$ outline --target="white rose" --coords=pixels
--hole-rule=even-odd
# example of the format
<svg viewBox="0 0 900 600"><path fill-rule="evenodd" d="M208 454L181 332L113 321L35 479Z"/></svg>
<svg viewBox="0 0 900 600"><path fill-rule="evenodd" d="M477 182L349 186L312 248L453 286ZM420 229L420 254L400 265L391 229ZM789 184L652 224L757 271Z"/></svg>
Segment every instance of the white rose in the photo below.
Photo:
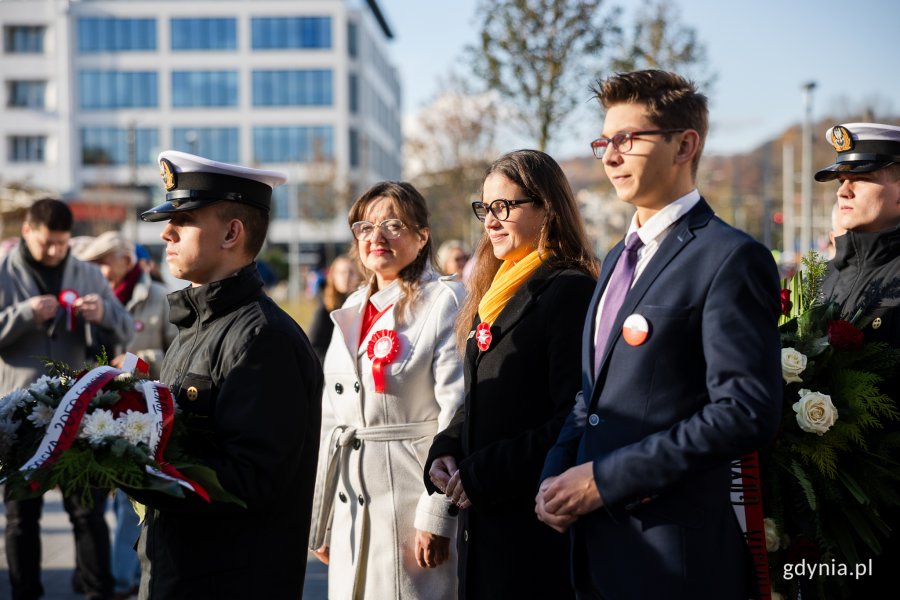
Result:
<svg viewBox="0 0 900 600"><path fill-rule="evenodd" d="M770 518L764 518L764 525L766 548L768 552L774 552L780 549L780 539L777 526L774 520Z"/></svg>
<svg viewBox="0 0 900 600"><path fill-rule="evenodd" d="M803 431L814 433L821 436L830 429L838 418L838 412L831 400L830 396L805 389L799 390L800 400L792 405L798 424Z"/></svg>
<svg viewBox="0 0 900 600"><path fill-rule="evenodd" d="M793 348L782 348L781 353L781 364L783 377L786 383L799 382L803 382L799 375L806 369L807 363L807 357Z"/></svg>

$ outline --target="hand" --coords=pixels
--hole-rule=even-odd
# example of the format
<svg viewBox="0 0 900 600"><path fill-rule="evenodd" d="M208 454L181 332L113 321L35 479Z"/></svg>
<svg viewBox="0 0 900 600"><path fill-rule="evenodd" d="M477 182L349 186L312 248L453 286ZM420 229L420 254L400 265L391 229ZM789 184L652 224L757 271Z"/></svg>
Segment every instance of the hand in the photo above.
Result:
<svg viewBox="0 0 900 600"><path fill-rule="evenodd" d="M578 516L586 514L603 507L603 500L594 479L592 461L569 469L555 478L549 478L542 483L541 490L544 511L550 515L562 516L567 515Z"/></svg>
<svg viewBox="0 0 900 600"><path fill-rule="evenodd" d="M330 549L328 545L323 545L318 549L313 551L314 556L324 564L327 565L329 564L330 556Z"/></svg>
<svg viewBox="0 0 900 600"><path fill-rule="evenodd" d="M457 472L457 466L453 455L442 455L434 460L429 470L429 478L438 490L442 492L446 492L447 486L453 474Z"/></svg>
<svg viewBox="0 0 900 600"><path fill-rule="evenodd" d="M116 368L122 368L126 354L121 354L115 357L114 357L109 361L109 365Z"/></svg>
<svg viewBox="0 0 900 600"><path fill-rule="evenodd" d="M415 554L418 565L422 568L434 568L445 562L449 559L450 549L450 538L417 529L415 537Z"/></svg>
<svg viewBox="0 0 900 600"><path fill-rule="evenodd" d="M535 512L539 520L558 532L563 533L579 518L575 515L557 515L547 512L545 501L545 491L557 477L549 477L542 482L538 493L535 498Z"/></svg>
<svg viewBox="0 0 900 600"><path fill-rule="evenodd" d="M461 479L459 469L452 476L449 481L446 488L445 493L460 509L466 509L472 506L472 504L469 500L463 486Z"/></svg>
<svg viewBox="0 0 900 600"><path fill-rule="evenodd" d="M100 323L103 317L104 312L103 299L97 294L90 294L77 299L73 304L76 314L80 314L86 321L93 323Z"/></svg>
<svg viewBox="0 0 900 600"><path fill-rule="evenodd" d="M33 312L36 323L42 323L50 319L54 318L59 307L59 303L56 297L52 295L42 295L31 297L28 301Z"/></svg>

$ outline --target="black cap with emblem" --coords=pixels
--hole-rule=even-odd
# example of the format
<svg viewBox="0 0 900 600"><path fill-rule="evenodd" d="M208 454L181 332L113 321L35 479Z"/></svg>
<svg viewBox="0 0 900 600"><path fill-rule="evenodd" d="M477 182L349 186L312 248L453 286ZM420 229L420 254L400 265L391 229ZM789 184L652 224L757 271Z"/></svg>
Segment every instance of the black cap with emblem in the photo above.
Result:
<svg viewBox="0 0 900 600"><path fill-rule="evenodd" d="M286 176L281 172L256 169L215 161L179 151L165 151L160 154L158 159L166 191L166 202L141 214L142 220L152 222L171 219L172 213L193 210L220 201L231 201L251 205L269 213L273 188L286 182Z"/></svg>
<svg viewBox="0 0 900 600"><path fill-rule="evenodd" d="M815 179L820 182L830 181L845 173L865 173L884 168L900 161L900 126L872 123L850 123L831 127L826 131L826 139L838 153L835 164L820 170L815 174Z"/></svg>

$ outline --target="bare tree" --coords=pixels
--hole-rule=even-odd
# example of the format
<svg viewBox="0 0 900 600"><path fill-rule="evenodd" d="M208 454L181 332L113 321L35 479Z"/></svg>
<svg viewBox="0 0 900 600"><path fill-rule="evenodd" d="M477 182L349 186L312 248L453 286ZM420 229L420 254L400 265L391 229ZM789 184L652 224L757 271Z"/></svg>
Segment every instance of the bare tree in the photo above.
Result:
<svg viewBox="0 0 900 600"><path fill-rule="evenodd" d="M619 10L601 11L602 0L481 0L478 13L481 24L479 47L470 48L474 71L489 89L495 90L518 107L518 120L535 140L539 149L544 150L561 125L587 93L588 83L599 69L602 51L619 32L615 24Z"/></svg>
<svg viewBox="0 0 900 600"><path fill-rule="evenodd" d="M637 13L630 32L625 36L621 45L610 64L612 71L623 72L645 69L660 69L676 72L695 81L708 94L717 76L708 69L706 50L695 29L682 23L679 8L670 0L647 0L644 5Z"/></svg>

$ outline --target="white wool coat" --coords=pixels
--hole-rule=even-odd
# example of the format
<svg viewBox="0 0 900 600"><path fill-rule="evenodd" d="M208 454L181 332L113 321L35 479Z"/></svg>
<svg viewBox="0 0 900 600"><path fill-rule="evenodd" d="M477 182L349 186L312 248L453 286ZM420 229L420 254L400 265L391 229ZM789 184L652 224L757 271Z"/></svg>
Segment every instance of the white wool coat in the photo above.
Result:
<svg viewBox="0 0 900 600"><path fill-rule="evenodd" d="M464 293L461 284L427 269L421 280L421 296L414 302L402 324L398 324L395 310L402 293L397 281L369 297L368 287L353 293L342 307L331 313L335 329L324 362L325 386L323 396L322 436L310 546L314 549L323 543L330 544L329 600L360 599L450 599L456 597L456 518L449 513L450 503L443 495L428 496L423 484L423 467L434 435L445 428L463 402L464 387L461 360L456 349L453 326ZM371 337L384 329L398 333L399 355L385 370L385 392L377 392L373 376L373 364L366 353ZM450 560L435 569L419 568L413 551L416 528L450 538ZM365 305L370 300L379 311L391 306L372 326L362 343L358 344Z"/></svg>

